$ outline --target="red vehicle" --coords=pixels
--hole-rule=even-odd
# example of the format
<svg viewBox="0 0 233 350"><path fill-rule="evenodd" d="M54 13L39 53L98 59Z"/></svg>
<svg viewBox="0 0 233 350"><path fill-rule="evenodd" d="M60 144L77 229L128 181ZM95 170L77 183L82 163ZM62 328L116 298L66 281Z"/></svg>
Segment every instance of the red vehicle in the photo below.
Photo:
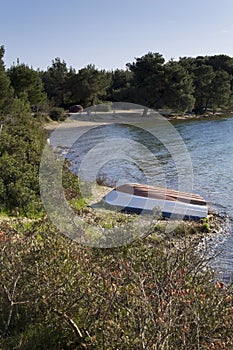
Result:
<svg viewBox="0 0 233 350"><path fill-rule="evenodd" d="M83 107L80 105L74 105L69 107L69 112L72 113L79 113L83 112Z"/></svg>

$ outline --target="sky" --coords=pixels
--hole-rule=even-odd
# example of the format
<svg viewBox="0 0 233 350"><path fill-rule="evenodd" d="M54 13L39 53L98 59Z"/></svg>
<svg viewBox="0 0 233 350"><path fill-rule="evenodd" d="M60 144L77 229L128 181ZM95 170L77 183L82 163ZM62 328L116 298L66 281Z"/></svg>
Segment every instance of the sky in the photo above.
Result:
<svg viewBox="0 0 233 350"><path fill-rule="evenodd" d="M191 57L220 54L225 54L233 57L233 0L93 0L0 0L0 45L5 47L4 63L7 68L18 61L36 69L45 70L52 65L52 61L57 57L66 62L67 66L78 70L89 64L94 64L99 69L113 70L117 68L126 69L126 63L133 63L136 57L140 57L149 52L157 52L163 55L166 61L172 58L177 60L181 57Z"/></svg>

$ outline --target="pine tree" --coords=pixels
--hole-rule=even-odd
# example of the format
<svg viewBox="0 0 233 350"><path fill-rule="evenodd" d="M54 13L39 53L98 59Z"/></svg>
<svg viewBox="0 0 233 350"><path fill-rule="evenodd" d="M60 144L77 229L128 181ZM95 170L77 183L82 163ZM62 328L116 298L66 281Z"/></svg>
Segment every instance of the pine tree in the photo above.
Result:
<svg viewBox="0 0 233 350"><path fill-rule="evenodd" d="M1 46L0 49L0 115L2 115L8 112L11 105L11 103L13 99L13 90L10 84L10 80L6 72L3 59L5 51L4 46Z"/></svg>

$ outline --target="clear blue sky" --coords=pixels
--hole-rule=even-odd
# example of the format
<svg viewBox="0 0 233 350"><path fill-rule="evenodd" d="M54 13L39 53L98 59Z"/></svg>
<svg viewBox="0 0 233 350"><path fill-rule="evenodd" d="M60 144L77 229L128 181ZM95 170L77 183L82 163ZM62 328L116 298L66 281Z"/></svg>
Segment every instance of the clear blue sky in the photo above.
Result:
<svg viewBox="0 0 233 350"><path fill-rule="evenodd" d="M0 0L0 45L4 45L6 51L4 59L7 68L19 59L20 63L25 63L34 68L46 70L54 58L58 57L77 70L93 62L97 68L106 69L125 68L126 62L133 62L135 57L140 57L150 51L161 53L167 61L171 58L177 59L184 56L212 55L222 53L233 57L233 0L76 0Z"/></svg>

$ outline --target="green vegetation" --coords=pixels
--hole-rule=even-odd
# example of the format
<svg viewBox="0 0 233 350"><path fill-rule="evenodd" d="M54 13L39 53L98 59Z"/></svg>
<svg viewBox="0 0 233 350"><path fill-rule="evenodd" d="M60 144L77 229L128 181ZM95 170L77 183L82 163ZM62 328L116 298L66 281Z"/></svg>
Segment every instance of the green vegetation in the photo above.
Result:
<svg viewBox="0 0 233 350"><path fill-rule="evenodd" d="M126 64L126 70L117 69L113 71L98 70L93 63L77 71L71 67L67 67L66 63L59 58L52 59L52 65L45 71L36 71L24 64L18 62L6 71L3 64L4 48L0 48L0 79L2 90L0 94L0 111L14 113L18 111L20 107L28 110L30 105L32 112L40 112L49 114L50 109L62 108L66 110L70 105L81 104L84 108L104 102L130 102L140 104L150 108L159 109L169 109L176 113L194 112L199 115L209 112L215 113L219 110L229 112L233 107L232 91L233 87L233 58L223 54L211 56L183 57L176 61L172 59L166 63L161 53L154 53L150 52L141 57L136 58L134 62ZM62 120L59 115L55 115L54 120Z"/></svg>
<svg viewBox="0 0 233 350"><path fill-rule="evenodd" d="M14 96L17 98L22 98L23 100L27 100L32 107L34 111L42 110L43 106L47 99L47 97L43 89L43 84L38 72L24 64L17 64L16 66L12 66L7 73L10 79L12 86L14 90Z"/></svg>
<svg viewBox="0 0 233 350"><path fill-rule="evenodd" d="M40 194L38 177L40 161L43 148L45 144L45 134L38 122L29 116L22 116L20 117L2 117L3 128L1 133L0 154L0 171L1 175L0 180L0 210L11 214L33 216L38 214L42 209L42 205L40 199Z"/></svg>
<svg viewBox="0 0 233 350"><path fill-rule="evenodd" d="M47 219L41 219L28 224L18 221L2 221L0 228L1 264L1 279L0 298L1 306L0 321L2 349L52 349L117 349L152 349L178 350L183 349L231 349L233 345L232 334L233 304L232 289L220 282L216 282L213 275L206 269L206 259L196 254L192 230L200 231L199 226L186 227L182 224L178 237L175 231L166 236L163 232L163 224L155 225L149 237L139 239L129 246L115 249L93 249L78 245L59 233Z"/></svg>
<svg viewBox="0 0 233 350"><path fill-rule="evenodd" d="M32 218L44 215L44 211L40 196L39 175L39 171L42 153L46 142L46 136L43 128L43 124L36 119L29 115L13 117L8 116L4 117L0 117L0 121L3 126L1 133L0 154L0 212L5 213L9 215L31 217ZM79 189L77 177L69 171L69 164L65 161L63 175L63 185L67 199L77 198L79 194Z"/></svg>

